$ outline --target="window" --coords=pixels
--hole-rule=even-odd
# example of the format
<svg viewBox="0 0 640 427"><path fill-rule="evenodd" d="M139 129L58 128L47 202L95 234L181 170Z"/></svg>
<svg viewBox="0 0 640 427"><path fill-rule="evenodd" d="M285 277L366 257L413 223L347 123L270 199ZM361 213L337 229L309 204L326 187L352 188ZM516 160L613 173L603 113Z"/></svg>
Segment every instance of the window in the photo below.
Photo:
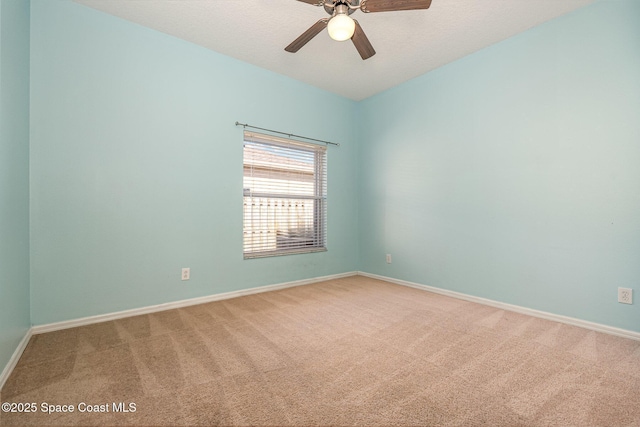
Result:
<svg viewBox="0 0 640 427"><path fill-rule="evenodd" d="M244 258L250 258L321 251L326 250L326 147L319 145L245 131L244 136L243 164L244 168L243 183L244 207L243 232Z"/></svg>

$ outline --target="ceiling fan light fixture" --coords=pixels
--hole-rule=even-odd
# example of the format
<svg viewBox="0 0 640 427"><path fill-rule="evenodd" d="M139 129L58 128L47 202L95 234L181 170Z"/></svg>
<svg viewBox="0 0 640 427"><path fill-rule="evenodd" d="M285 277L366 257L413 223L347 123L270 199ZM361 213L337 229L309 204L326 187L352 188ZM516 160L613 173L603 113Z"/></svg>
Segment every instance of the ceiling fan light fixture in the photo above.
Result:
<svg viewBox="0 0 640 427"><path fill-rule="evenodd" d="M364 13L428 9L433 0L297 0L315 6L322 6L327 14L332 17L320 19L285 48L287 52L296 53L326 27L331 38L337 41L344 41L350 39L363 60L370 58L376 53L362 28L358 22L350 18L350 15L359 9Z"/></svg>
<svg viewBox="0 0 640 427"><path fill-rule="evenodd" d="M340 13L331 18L327 27L329 35L333 40L340 41L344 41L349 39L353 36L355 29L355 23L353 19L346 14Z"/></svg>

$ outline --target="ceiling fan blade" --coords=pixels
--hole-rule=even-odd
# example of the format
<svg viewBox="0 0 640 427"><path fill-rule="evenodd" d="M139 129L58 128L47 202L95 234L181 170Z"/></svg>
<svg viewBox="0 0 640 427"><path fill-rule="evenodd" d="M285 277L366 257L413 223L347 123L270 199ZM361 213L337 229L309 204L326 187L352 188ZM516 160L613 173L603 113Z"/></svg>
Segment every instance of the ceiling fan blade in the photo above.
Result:
<svg viewBox="0 0 640 427"><path fill-rule="evenodd" d="M320 32L327 27L328 18L323 18L318 21L285 48L286 51L293 53L297 52L301 48L306 44Z"/></svg>
<svg viewBox="0 0 640 427"><path fill-rule="evenodd" d="M322 1L320 0L297 0L299 1L316 6L320 6L322 3Z"/></svg>
<svg viewBox="0 0 640 427"><path fill-rule="evenodd" d="M351 39L358 52L364 61L365 60L371 57L376 53L374 49L360 25L357 20L354 20L355 24L355 31Z"/></svg>
<svg viewBox="0 0 640 427"><path fill-rule="evenodd" d="M361 10L366 13L373 12L400 11L405 10L428 9L431 4L431 0L361 0Z"/></svg>

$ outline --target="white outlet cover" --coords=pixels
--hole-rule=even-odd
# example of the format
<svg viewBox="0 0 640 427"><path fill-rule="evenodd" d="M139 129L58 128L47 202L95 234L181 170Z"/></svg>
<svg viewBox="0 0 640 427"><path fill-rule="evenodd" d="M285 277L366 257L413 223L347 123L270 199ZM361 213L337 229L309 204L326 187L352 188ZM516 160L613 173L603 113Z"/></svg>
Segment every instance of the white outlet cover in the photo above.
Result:
<svg viewBox="0 0 640 427"><path fill-rule="evenodd" d="M628 304L632 304L633 302L633 289L629 288L623 288L619 287L618 290L618 302L621 303Z"/></svg>
<svg viewBox="0 0 640 427"><path fill-rule="evenodd" d="M182 268L182 276L181 276L183 281L191 279L190 278L190 268Z"/></svg>

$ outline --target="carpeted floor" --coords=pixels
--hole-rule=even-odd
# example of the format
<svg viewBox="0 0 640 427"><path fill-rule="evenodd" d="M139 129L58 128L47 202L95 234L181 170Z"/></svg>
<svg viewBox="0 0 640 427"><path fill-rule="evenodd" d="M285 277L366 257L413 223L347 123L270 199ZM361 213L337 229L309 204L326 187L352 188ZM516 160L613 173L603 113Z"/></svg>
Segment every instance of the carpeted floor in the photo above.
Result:
<svg viewBox="0 0 640 427"><path fill-rule="evenodd" d="M617 337L353 275L348 278L162 312L34 336L0 395L2 402L35 403L37 413L1 413L1 425L301 425L552 426L640 426L640 342ZM74 404L74 413L42 413L43 406ZM117 407L131 409L135 403L135 412L113 412ZM109 412L86 412L90 408Z"/></svg>

